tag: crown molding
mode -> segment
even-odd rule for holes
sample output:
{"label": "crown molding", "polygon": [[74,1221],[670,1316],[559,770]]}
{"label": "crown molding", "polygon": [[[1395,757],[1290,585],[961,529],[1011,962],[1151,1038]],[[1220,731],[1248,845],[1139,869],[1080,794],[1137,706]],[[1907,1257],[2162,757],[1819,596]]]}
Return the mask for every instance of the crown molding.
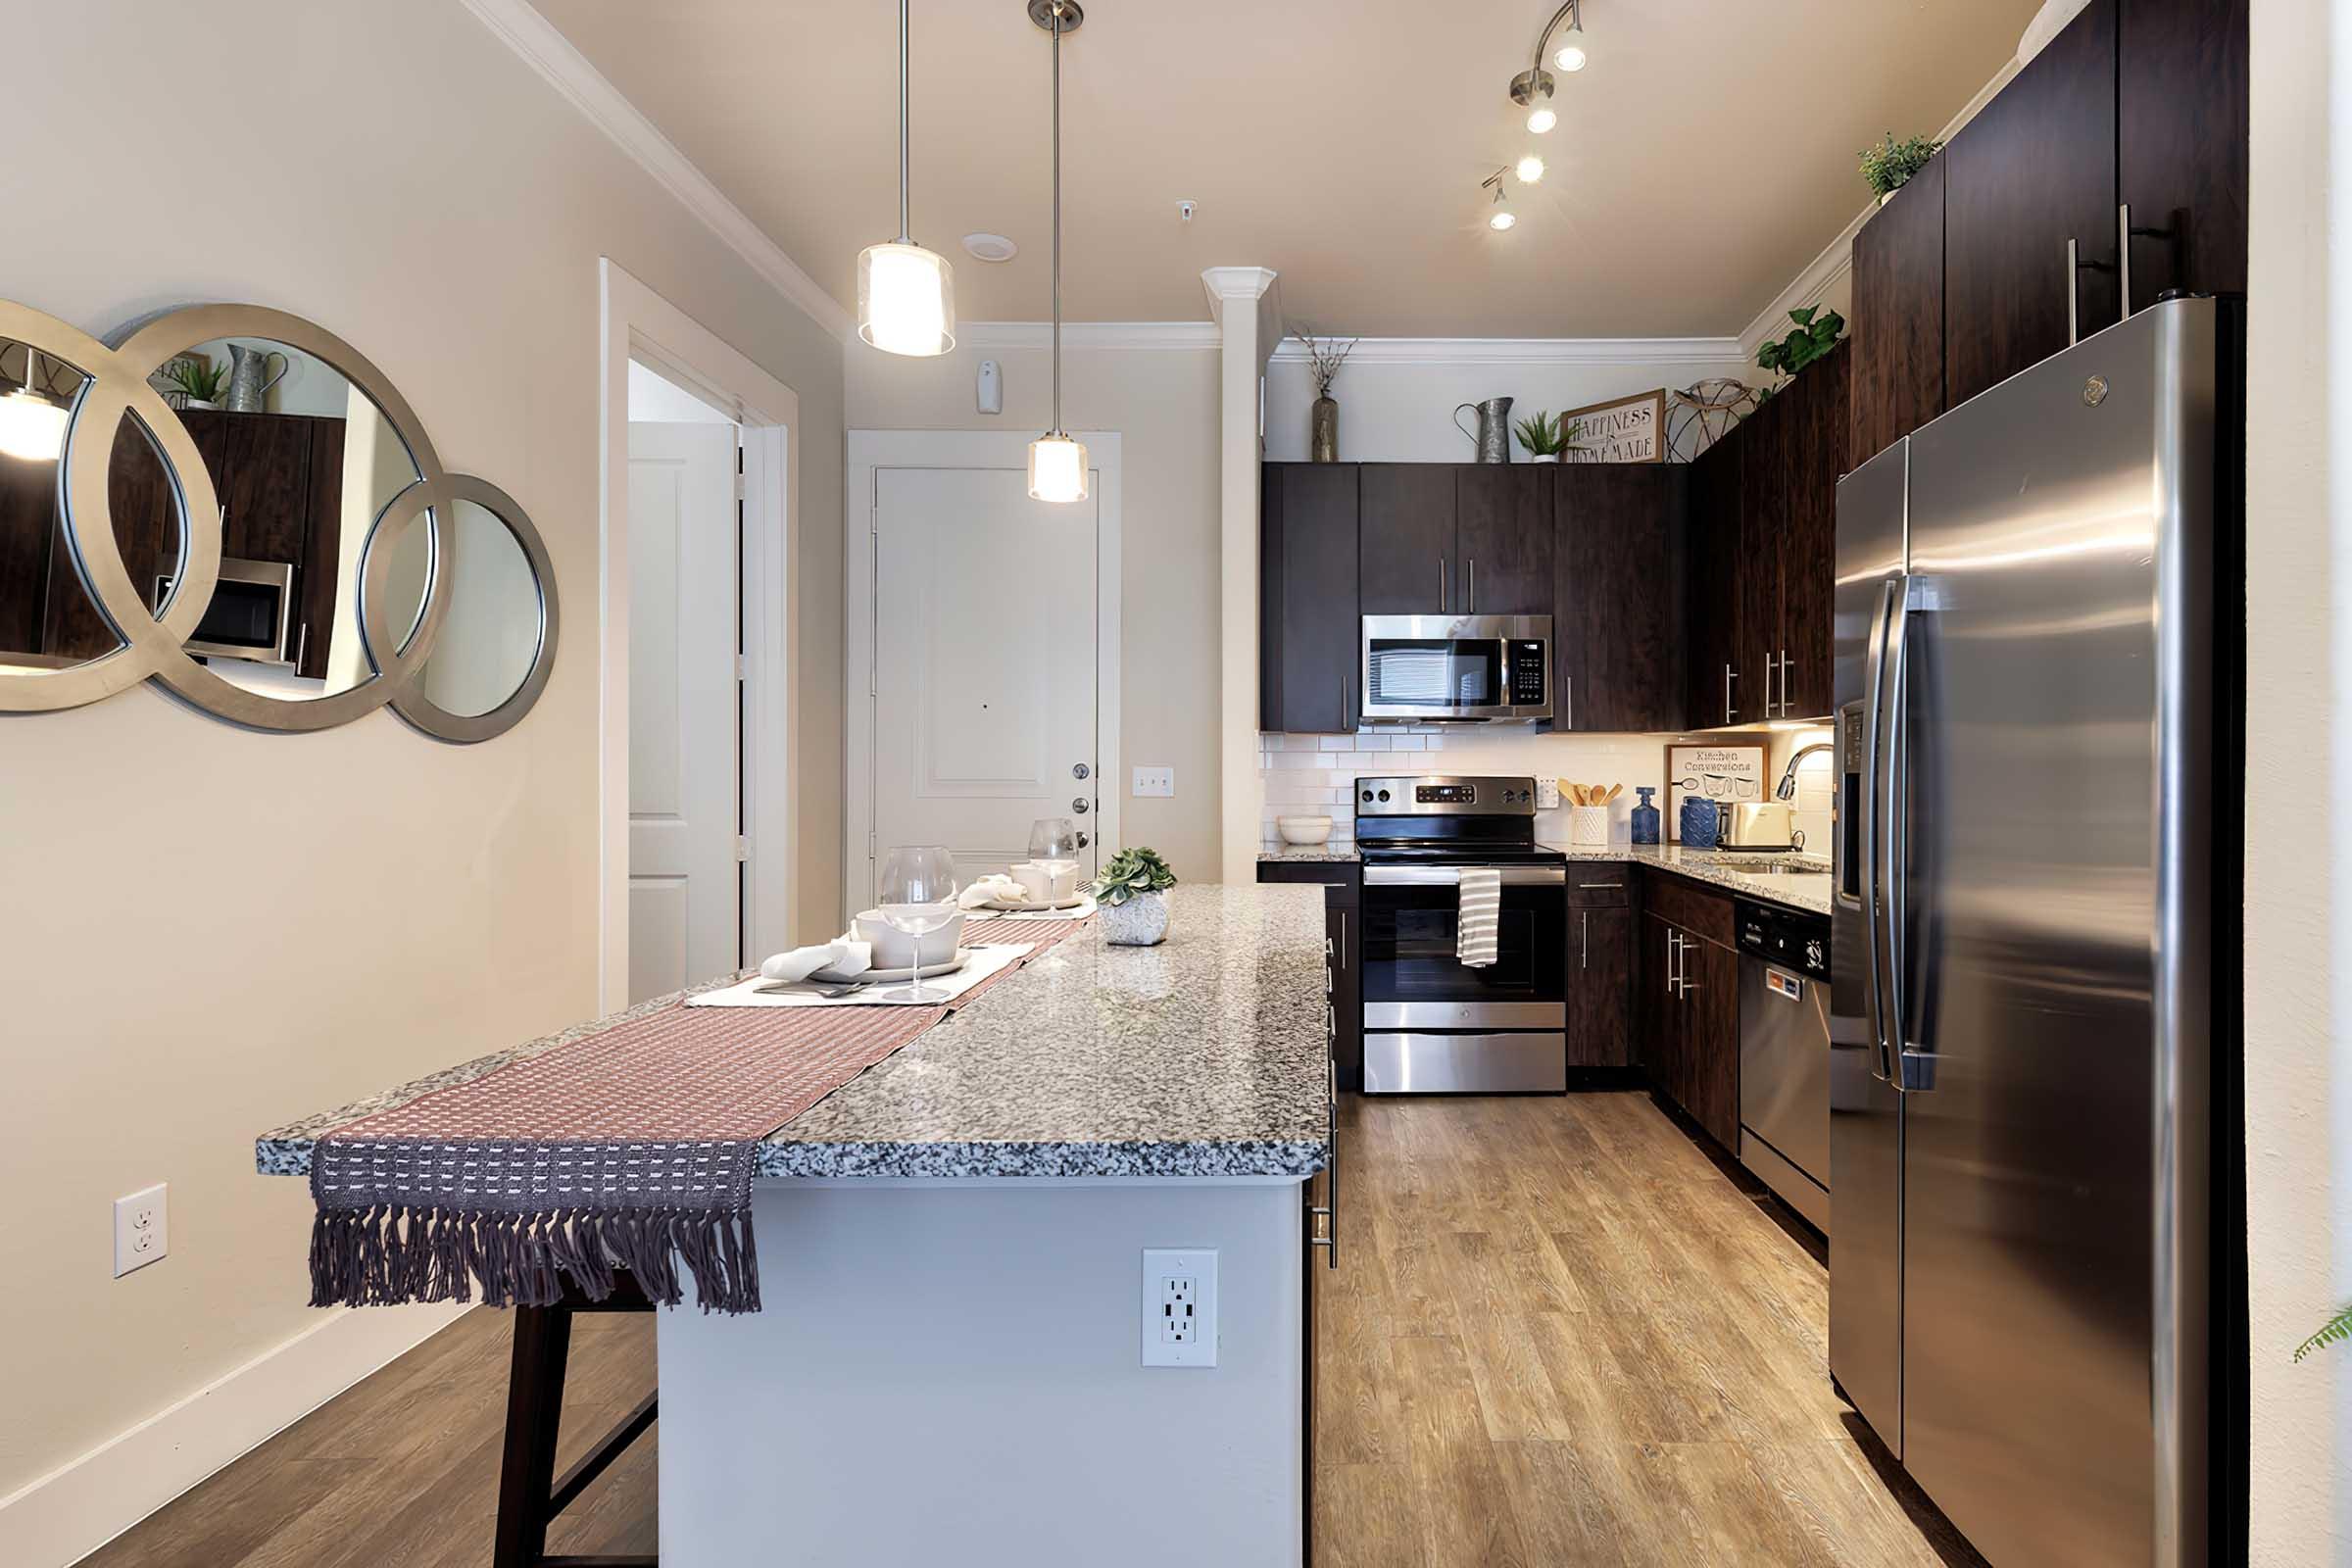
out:
{"label": "crown molding", "polygon": [[854,338],[854,317],[735,205],[543,15],[524,0],[463,0],[490,32],[528,65],[781,294],[838,339]]}
{"label": "crown molding", "polygon": [[[1210,321],[1111,321],[1103,322],[1064,322],[1060,328],[1064,351],[1090,350],[1213,352],[1221,346],[1221,327]],[[1010,350],[1021,349],[1048,350],[1052,342],[1052,323],[1035,321],[972,321],[958,324],[957,337],[958,348]]]}
{"label": "crown molding", "polygon": [[[1349,364],[1427,365],[1600,365],[1716,366],[1741,358],[1739,342],[1728,337],[1657,338],[1574,338],[1524,339],[1432,338],[1358,338],[1349,354]],[[1287,337],[1272,354],[1275,363],[1302,362],[1309,357],[1303,341]]]}
{"label": "crown molding", "polygon": [[[1850,271],[1854,239],[1878,208],[1876,201],[1862,210],[1750,322],[1738,338],[1738,358],[1749,363],[1763,340],[1783,334],[1788,312],[1817,304]],[[1936,140],[1947,141],[1979,114],[2023,68],[2013,57],[1968,101],[1936,134]]]}

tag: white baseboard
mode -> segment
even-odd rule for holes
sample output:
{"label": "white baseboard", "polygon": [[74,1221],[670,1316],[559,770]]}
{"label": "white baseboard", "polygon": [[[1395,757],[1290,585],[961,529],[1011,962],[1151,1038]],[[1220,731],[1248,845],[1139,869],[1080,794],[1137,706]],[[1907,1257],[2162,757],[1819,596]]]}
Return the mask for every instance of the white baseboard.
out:
{"label": "white baseboard", "polygon": [[94,1550],[276,1433],[448,1325],[467,1308],[455,1302],[391,1308],[337,1309],[317,1324],[67,1464],[0,1500],[0,1562],[16,1568],[65,1568]]}

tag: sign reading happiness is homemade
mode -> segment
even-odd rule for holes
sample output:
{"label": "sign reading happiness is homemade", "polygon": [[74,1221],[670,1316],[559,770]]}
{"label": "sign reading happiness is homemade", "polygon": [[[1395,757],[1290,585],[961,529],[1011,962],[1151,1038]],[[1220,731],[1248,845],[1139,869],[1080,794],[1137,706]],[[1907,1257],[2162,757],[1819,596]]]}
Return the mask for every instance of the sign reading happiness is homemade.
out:
{"label": "sign reading happiness is homemade", "polygon": [[1563,425],[1581,425],[1570,434],[1562,460],[1569,463],[1597,464],[1631,464],[1663,462],[1666,394],[1663,388],[1564,413],[1561,416]]}

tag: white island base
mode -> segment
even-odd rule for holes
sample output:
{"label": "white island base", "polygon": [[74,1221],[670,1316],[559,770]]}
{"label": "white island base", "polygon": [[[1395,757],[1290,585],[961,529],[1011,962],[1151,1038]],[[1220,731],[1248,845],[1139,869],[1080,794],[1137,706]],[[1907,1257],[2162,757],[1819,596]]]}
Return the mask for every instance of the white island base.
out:
{"label": "white island base", "polygon": [[[660,1547],[663,1568],[851,1564],[1027,1568],[1118,1562],[1124,1568],[1296,1568],[1303,1556],[1305,1246],[1297,1177],[942,1180],[843,1179],[760,1182],[754,1200],[764,1311],[731,1318],[684,1307],[660,1313]],[[1218,1364],[1200,1369],[1142,1365],[1144,1249],[1215,1249],[1218,1254]]]}

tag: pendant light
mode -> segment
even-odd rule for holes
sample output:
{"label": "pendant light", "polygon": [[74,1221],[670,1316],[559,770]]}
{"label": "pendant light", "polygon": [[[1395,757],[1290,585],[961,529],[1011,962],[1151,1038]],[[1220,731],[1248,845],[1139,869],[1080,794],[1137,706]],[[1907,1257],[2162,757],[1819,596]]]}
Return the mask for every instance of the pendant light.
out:
{"label": "pendant light", "polygon": [[909,235],[908,77],[908,0],[899,0],[899,52],[900,222],[897,240],[865,248],[858,256],[858,335],[864,342],[886,352],[912,357],[935,357],[949,352],[955,347],[955,318],[952,270],[946,258],[915,243]]}
{"label": "pendant light", "polygon": [[1028,493],[1034,499],[1054,503],[1076,503],[1088,495],[1088,456],[1086,448],[1061,427],[1060,296],[1060,45],[1063,34],[1076,29],[1084,15],[1074,0],[1026,0],[1031,21],[1053,33],[1053,222],[1052,255],[1053,363],[1053,424],[1047,432],[1030,444]]}
{"label": "pendant light", "polygon": [[61,456],[70,412],[35,389],[39,359],[37,352],[25,344],[26,363],[24,386],[0,398],[0,454],[29,462],[54,461]]}

